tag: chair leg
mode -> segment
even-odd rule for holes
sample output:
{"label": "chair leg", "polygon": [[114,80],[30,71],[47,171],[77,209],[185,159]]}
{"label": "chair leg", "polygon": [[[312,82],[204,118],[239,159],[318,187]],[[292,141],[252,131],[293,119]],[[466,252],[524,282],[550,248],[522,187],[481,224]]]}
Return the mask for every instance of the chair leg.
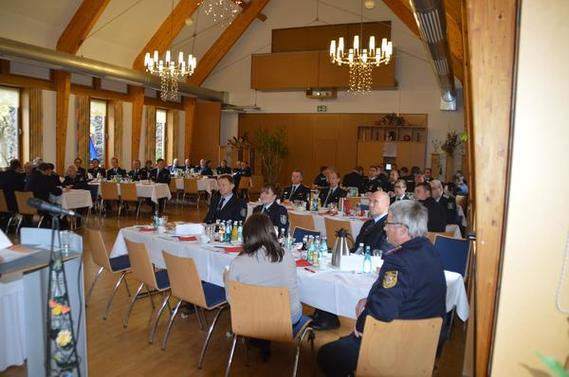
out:
{"label": "chair leg", "polygon": [[299,338],[297,342],[296,351],[293,370],[293,377],[297,376],[299,362],[300,360],[300,353],[302,344],[304,339],[306,335],[313,332],[312,328],[308,327],[306,328],[305,328],[303,332]]}
{"label": "chair leg", "polygon": [[163,337],[161,348],[164,351],[166,348],[167,343],[172,326],[179,309],[183,301],[183,300],[179,299],[178,303],[176,305],[170,315],[170,319],[167,325],[167,327],[165,333]]}
{"label": "chair leg", "polygon": [[38,223],[37,228],[40,228],[43,222],[43,221],[45,218],[44,216],[40,216]]}
{"label": "chair leg", "polygon": [[126,273],[127,273],[129,272],[125,272],[125,277],[124,281],[126,290],[129,298],[130,296],[131,298],[131,293],[129,287],[128,282],[126,278]]}
{"label": "chair leg", "polygon": [[23,216],[21,215],[20,215],[16,228],[16,235],[18,235],[21,227],[21,224],[23,220]]}
{"label": "chair leg", "polygon": [[156,316],[149,335],[149,342],[151,345],[154,341],[156,331],[158,324],[159,321],[163,311],[170,297],[170,293],[165,291],[164,294],[164,298],[162,303],[156,314]]}
{"label": "chair leg", "polygon": [[195,314],[197,319],[200,326],[200,330],[205,330],[205,327],[203,323],[202,318],[200,314],[199,308],[198,307],[194,305],[194,314]]}
{"label": "chair leg", "polygon": [[135,302],[143,287],[144,287],[144,283],[141,283],[132,298],[123,321],[123,327],[127,329],[128,324],[128,320]]}
{"label": "chair leg", "polygon": [[235,333],[233,336],[232,344],[228,361],[225,372],[225,377],[229,377],[230,375],[230,371],[234,355],[237,343],[238,337]]}
{"label": "chair leg", "polygon": [[85,306],[87,307],[93,290],[96,283],[98,279],[104,270],[104,268],[102,267],[100,267],[97,272],[93,281],[90,287],[87,295],[85,301]]}
{"label": "chair leg", "polygon": [[137,203],[136,212],[136,216],[138,219],[140,212],[141,202],[140,199]]}
{"label": "chair leg", "polygon": [[204,309],[199,307],[196,307],[196,311],[197,309],[200,313],[204,323],[204,325],[206,328],[209,327],[208,320],[207,322],[207,317],[206,317]]}
{"label": "chair leg", "polygon": [[146,286],[147,293],[150,299],[153,310],[154,309],[156,308],[153,297],[151,291],[150,291],[148,286]]}
{"label": "chair leg", "polygon": [[123,281],[127,282],[126,281],[125,277],[127,272],[123,271],[120,276],[115,285],[113,288],[111,295],[107,303],[106,309],[103,315],[103,320],[106,320],[110,311],[110,309],[117,291],[122,282]]}
{"label": "chair leg", "polygon": [[203,345],[199,360],[198,367],[198,369],[201,369],[203,365],[203,360],[209,344],[211,336],[214,330],[217,321],[219,317],[222,312],[227,306],[224,305],[219,308],[217,313],[216,314],[210,327],[209,327],[207,335]]}

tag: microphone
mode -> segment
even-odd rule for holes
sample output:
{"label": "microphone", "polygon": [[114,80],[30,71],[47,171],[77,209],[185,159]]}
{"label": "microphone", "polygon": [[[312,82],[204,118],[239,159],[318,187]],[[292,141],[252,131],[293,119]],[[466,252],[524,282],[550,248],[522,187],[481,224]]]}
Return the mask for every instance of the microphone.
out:
{"label": "microphone", "polygon": [[31,198],[26,202],[29,206],[43,211],[48,212],[53,215],[64,215],[78,217],[82,217],[78,213],[72,210],[66,209],[61,207],[60,205],[52,204],[37,198]]}

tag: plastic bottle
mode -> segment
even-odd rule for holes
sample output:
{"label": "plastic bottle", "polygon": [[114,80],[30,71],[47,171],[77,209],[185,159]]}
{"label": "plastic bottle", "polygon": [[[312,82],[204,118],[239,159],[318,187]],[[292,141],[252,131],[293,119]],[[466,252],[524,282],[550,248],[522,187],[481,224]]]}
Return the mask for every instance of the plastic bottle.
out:
{"label": "plastic bottle", "polygon": [[242,221],[239,221],[238,225],[237,234],[237,240],[238,242],[242,242],[243,240],[243,228]]}
{"label": "plastic bottle", "polygon": [[359,244],[355,252],[356,255],[363,255],[365,251],[364,246],[364,244],[363,243],[359,243]]}
{"label": "plastic bottle", "polygon": [[366,274],[367,274],[371,273],[372,268],[371,253],[369,246],[366,246],[366,250],[363,261],[362,272]]}
{"label": "plastic bottle", "polygon": [[311,263],[315,262],[314,261],[314,254],[316,254],[315,243],[313,237],[314,236],[310,236],[308,242],[307,261]]}
{"label": "plastic bottle", "polygon": [[231,241],[232,227],[232,221],[230,220],[226,223],[225,232],[225,233],[223,241],[225,242],[229,242]]}
{"label": "plastic bottle", "polygon": [[238,239],[238,225],[236,221],[235,223],[233,223],[232,231],[231,236],[231,241],[237,241]]}
{"label": "plastic bottle", "polygon": [[326,257],[328,253],[328,249],[327,240],[326,236],[323,236],[320,245],[320,256],[321,258],[325,258]]}

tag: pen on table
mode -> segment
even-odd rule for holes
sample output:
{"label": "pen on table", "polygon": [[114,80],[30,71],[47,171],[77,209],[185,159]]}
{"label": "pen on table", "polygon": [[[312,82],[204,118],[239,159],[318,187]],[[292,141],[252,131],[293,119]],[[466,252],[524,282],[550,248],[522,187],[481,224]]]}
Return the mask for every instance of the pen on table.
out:
{"label": "pen on table", "polygon": [[307,267],[303,268],[307,271],[311,272],[312,273],[316,273],[316,271],[311,269]]}

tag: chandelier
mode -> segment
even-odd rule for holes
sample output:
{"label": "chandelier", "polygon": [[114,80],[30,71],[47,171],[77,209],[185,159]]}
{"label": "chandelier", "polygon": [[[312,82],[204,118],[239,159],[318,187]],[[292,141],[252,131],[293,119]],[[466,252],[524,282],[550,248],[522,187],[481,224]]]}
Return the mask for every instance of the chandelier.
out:
{"label": "chandelier", "polygon": [[144,65],[147,73],[160,77],[161,85],[161,89],[160,97],[162,101],[175,101],[178,97],[178,82],[193,74],[197,64],[196,58],[191,54],[188,55],[186,63],[183,52],[179,52],[178,61],[172,60],[170,50],[166,51],[164,59],[160,59],[158,51],[156,49],[151,57],[148,51],[145,56]]}
{"label": "chandelier", "polygon": [[234,17],[240,12],[242,8],[245,4],[244,0],[204,0],[199,4],[202,6],[203,10],[206,15],[211,17],[215,23],[219,22],[223,24],[232,22]]}
{"label": "chandelier", "polygon": [[[348,65],[349,69],[349,92],[356,94],[366,93],[370,91],[373,83],[372,74],[373,68],[384,64],[388,64],[391,58],[393,50],[392,42],[387,40],[387,38],[382,38],[381,46],[376,46],[375,36],[370,36],[367,48],[364,48],[363,43],[360,47],[360,39],[359,35],[355,35],[353,41],[352,47],[346,51],[343,37],[340,37],[337,42],[333,39],[330,44],[330,58],[332,63],[339,65]],[[362,4],[362,24],[360,32],[363,40],[363,1]]]}

